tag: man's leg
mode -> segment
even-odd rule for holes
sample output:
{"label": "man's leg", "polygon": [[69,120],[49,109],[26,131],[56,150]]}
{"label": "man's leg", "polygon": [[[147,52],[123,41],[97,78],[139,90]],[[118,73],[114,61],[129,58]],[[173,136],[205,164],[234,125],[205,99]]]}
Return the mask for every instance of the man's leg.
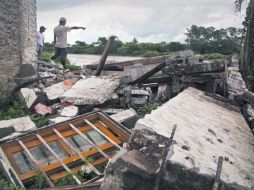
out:
{"label": "man's leg", "polygon": [[42,50],[42,45],[38,44],[37,43],[37,48],[38,58],[40,58]]}
{"label": "man's leg", "polygon": [[51,57],[52,58],[50,59],[55,61],[58,56],[59,58],[60,52],[60,48],[55,47],[55,54]]}
{"label": "man's leg", "polygon": [[63,66],[65,70],[66,68],[66,63],[65,63],[67,55],[67,48],[61,48],[60,53],[60,57],[61,63]]}

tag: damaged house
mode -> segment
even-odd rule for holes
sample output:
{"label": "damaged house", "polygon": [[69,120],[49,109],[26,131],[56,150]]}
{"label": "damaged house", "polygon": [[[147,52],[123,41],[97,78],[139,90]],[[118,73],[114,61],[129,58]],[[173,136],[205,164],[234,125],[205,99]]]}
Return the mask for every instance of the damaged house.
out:
{"label": "damaged house", "polygon": [[[254,190],[254,95],[248,88],[243,79],[238,55],[228,60],[203,60],[202,56],[194,54],[191,50],[176,52],[168,55],[114,63],[105,63],[108,54],[107,49],[113,39],[109,39],[99,64],[85,65],[81,72],[69,71],[63,72],[59,66],[47,60],[38,60],[36,69],[33,50],[34,44],[34,36],[28,34],[33,30],[31,29],[21,39],[22,50],[18,57],[11,57],[13,65],[12,69],[0,71],[1,85],[9,92],[9,96],[2,101],[0,106],[4,106],[14,96],[25,102],[26,111],[32,115],[19,118],[4,120],[0,121],[0,165],[1,175],[13,185],[27,189],[39,188],[34,185],[42,179],[41,188],[70,190],[92,189],[115,190],[162,190],[166,189],[179,190]],[[22,1],[16,5],[14,1],[0,2],[1,6],[7,5],[11,14],[16,10],[30,10],[29,14],[35,14],[36,1],[30,0],[25,3]],[[48,118],[48,123],[38,126],[31,120],[35,117]],[[17,37],[15,33],[13,45],[9,50],[16,51]],[[10,73],[14,73],[10,79],[10,85],[4,86]],[[21,28],[26,29],[27,24],[22,22]],[[26,16],[25,12],[20,16],[21,21]],[[35,24],[35,20],[28,20],[31,25]],[[8,31],[3,35],[9,35],[13,31]],[[17,15],[13,14],[13,20],[17,19]],[[20,65],[17,60],[23,60]],[[5,18],[2,23],[7,22]]]}

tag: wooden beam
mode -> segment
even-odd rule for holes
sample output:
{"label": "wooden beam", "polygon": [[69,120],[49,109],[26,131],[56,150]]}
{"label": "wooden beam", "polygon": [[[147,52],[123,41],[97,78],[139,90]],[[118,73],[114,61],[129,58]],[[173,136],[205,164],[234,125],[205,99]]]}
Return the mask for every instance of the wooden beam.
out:
{"label": "wooden beam", "polygon": [[107,44],[104,50],[98,65],[95,76],[100,76],[101,73],[105,64],[107,57],[109,53],[109,51],[112,45],[115,38],[116,37],[112,36],[110,37],[109,38]]}
{"label": "wooden beam", "polygon": [[88,120],[84,119],[85,122],[100,134],[115,146],[120,150],[122,149],[119,145],[106,135],[102,132],[95,126],[90,122]]}

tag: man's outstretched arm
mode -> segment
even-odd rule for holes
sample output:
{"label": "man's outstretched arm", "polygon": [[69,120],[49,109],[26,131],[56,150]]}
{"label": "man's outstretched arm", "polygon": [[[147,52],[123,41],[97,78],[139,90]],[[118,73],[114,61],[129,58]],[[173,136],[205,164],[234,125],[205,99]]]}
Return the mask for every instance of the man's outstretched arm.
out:
{"label": "man's outstretched arm", "polygon": [[85,30],[87,28],[83,27],[74,26],[74,27],[69,28],[72,30],[73,29],[81,29]]}

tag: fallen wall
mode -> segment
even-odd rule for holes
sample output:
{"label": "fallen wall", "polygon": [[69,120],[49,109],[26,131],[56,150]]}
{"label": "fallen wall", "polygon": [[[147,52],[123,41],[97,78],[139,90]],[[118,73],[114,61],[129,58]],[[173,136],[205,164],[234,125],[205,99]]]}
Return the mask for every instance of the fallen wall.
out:
{"label": "fallen wall", "polygon": [[193,88],[189,88],[184,91],[148,115],[138,121],[130,138],[127,151],[118,156],[108,167],[106,171],[106,176],[101,189],[154,189],[156,180],[162,161],[163,149],[168,146],[169,139],[173,127],[176,123],[177,127],[173,140],[173,144],[166,159],[165,170],[162,175],[163,176],[160,182],[159,189],[186,190],[208,190],[212,189],[218,162],[218,157],[222,156],[224,159],[221,176],[221,179],[227,190],[249,190],[254,188],[254,138],[247,124],[239,110],[233,106],[213,97],[207,95],[203,92]]}
{"label": "fallen wall", "polygon": [[14,81],[15,75],[19,72],[20,64],[33,64],[35,67],[36,55],[36,0],[0,0],[0,64],[0,97],[3,96],[7,92],[13,89],[15,85]]}

